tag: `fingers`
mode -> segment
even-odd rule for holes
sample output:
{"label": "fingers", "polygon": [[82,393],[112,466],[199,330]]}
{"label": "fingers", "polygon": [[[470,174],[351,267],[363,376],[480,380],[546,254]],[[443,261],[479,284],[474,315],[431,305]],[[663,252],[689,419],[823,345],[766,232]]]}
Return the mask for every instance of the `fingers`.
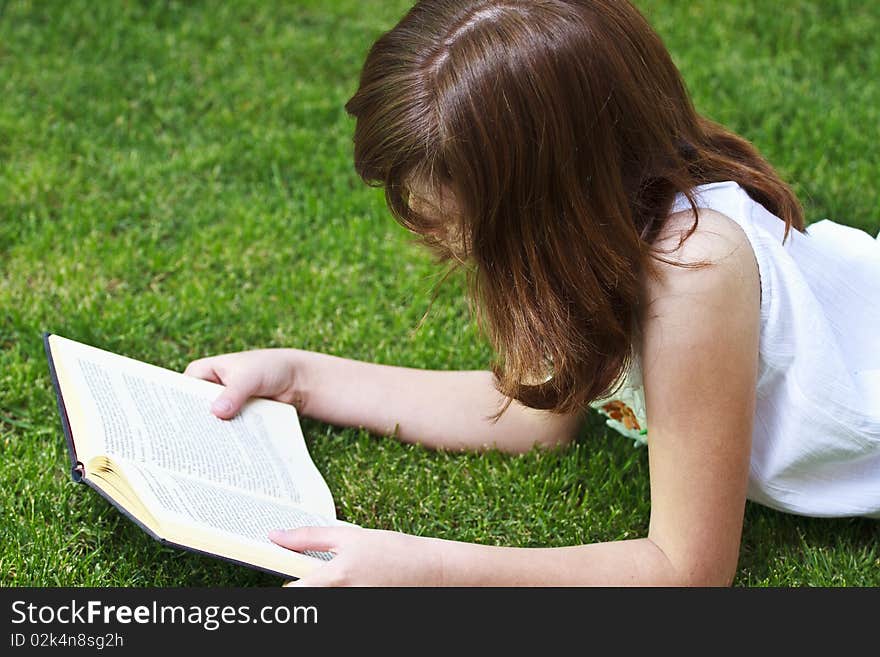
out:
{"label": "fingers", "polygon": [[[344,527],[304,527],[290,530],[276,530],[269,533],[270,540],[283,547],[297,551],[313,550],[318,551],[338,551],[340,544],[348,535],[351,529]],[[338,556],[331,561],[315,567],[311,572],[297,580],[286,582],[284,587],[322,587],[337,586],[343,583],[338,572]]]}
{"label": "fingers", "polygon": [[309,574],[297,580],[286,582],[283,587],[332,587],[340,585],[333,573],[333,567],[332,562],[317,568]]}
{"label": "fingers", "polygon": [[223,380],[227,377],[219,371],[219,367],[215,366],[216,360],[211,357],[190,362],[184,371],[186,375],[220,384],[227,384],[226,388],[212,403],[211,410],[214,415],[222,419],[232,419],[240,410],[253,393],[252,386],[244,385],[242,381],[229,382]]}
{"label": "fingers", "polygon": [[349,529],[341,527],[303,527],[298,529],[284,530],[274,530],[269,533],[268,537],[277,544],[288,549],[300,552],[308,550],[319,551],[336,551],[340,541]]}
{"label": "fingers", "polygon": [[208,359],[200,359],[189,363],[183,372],[185,375],[210,381],[216,383],[221,383],[219,375],[208,361]]}
{"label": "fingers", "polygon": [[243,389],[236,386],[229,386],[213,402],[211,408],[212,413],[222,419],[230,419],[234,417],[251,395],[249,390]]}

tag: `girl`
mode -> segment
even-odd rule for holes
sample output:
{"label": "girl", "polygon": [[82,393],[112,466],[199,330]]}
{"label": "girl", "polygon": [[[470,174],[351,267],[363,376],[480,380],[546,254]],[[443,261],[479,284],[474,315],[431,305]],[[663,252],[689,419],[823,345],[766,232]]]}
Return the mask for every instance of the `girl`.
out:
{"label": "girl", "polygon": [[735,575],[746,498],[783,511],[814,516],[880,515],[880,244],[864,232],[824,220],[805,229],[802,211],[790,188],[748,142],[694,112],[682,80],[658,36],[627,0],[423,0],[374,45],[366,60],[359,88],[346,107],[355,118],[355,168],[366,182],[384,186],[391,213],[442,257],[467,269],[478,317],[499,355],[493,372],[437,372],[369,364],[295,349],[242,352],[194,361],[185,372],[228,386],[212,408],[222,418],[231,418],[252,395],[294,403],[305,416],[443,449],[520,451],[570,442],[590,405],[608,415],[610,425],[648,444],[652,506],[648,535],[642,539],[547,549],[485,546],[357,528],[307,528],[273,533],[271,539],[291,550],[330,550],[338,556],[298,582],[309,585],[619,585],[727,585]]}

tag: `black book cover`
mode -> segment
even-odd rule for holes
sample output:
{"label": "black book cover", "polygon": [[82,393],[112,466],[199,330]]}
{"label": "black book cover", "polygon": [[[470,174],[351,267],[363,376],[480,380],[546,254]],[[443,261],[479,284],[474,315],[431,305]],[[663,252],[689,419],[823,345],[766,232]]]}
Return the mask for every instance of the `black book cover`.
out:
{"label": "black book cover", "polygon": [[43,332],[43,342],[48,361],[50,376],[56,394],[56,398],[63,429],[71,459],[71,476],[75,482],[81,482],[85,471],[83,463],[77,459],[76,450],[69,422],[68,416],[61,391],[53,358],[49,339],[52,334],[48,332]]}

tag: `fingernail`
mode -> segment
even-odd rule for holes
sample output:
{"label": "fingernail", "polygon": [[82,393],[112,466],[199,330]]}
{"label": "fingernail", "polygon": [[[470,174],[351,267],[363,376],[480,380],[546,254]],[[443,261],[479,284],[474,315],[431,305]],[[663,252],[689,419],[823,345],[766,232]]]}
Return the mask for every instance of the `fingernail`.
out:
{"label": "fingernail", "polygon": [[232,409],[232,405],[228,400],[224,399],[215,400],[211,407],[213,412],[217,413],[226,414],[230,413]]}
{"label": "fingernail", "polygon": [[268,536],[270,540],[275,540],[279,539],[283,537],[284,533],[282,530],[271,530],[268,532]]}

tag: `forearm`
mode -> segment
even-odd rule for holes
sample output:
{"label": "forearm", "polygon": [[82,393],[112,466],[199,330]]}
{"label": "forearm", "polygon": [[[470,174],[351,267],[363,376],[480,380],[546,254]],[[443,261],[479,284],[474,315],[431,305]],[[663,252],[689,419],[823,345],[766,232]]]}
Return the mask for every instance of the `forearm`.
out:
{"label": "forearm", "polygon": [[418,442],[432,448],[468,450],[492,447],[512,452],[528,451],[535,443],[554,444],[570,440],[576,430],[578,418],[554,415],[525,408],[515,402],[495,424],[489,419],[503,407],[504,399],[495,389],[493,375],[487,371],[434,371],[374,364],[299,350],[288,350],[286,356],[293,362],[297,377],[298,405],[304,415],[336,425],[361,427],[378,434],[393,435],[406,442]]}
{"label": "forearm", "polygon": [[437,552],[442,572],[442,586],[676,586],[696,584],[720,585],[725,582],[707,580],[677,571],[662,550],[648,538],[555,548],[517,548],[488,546],[436,539],[426,539]]}

